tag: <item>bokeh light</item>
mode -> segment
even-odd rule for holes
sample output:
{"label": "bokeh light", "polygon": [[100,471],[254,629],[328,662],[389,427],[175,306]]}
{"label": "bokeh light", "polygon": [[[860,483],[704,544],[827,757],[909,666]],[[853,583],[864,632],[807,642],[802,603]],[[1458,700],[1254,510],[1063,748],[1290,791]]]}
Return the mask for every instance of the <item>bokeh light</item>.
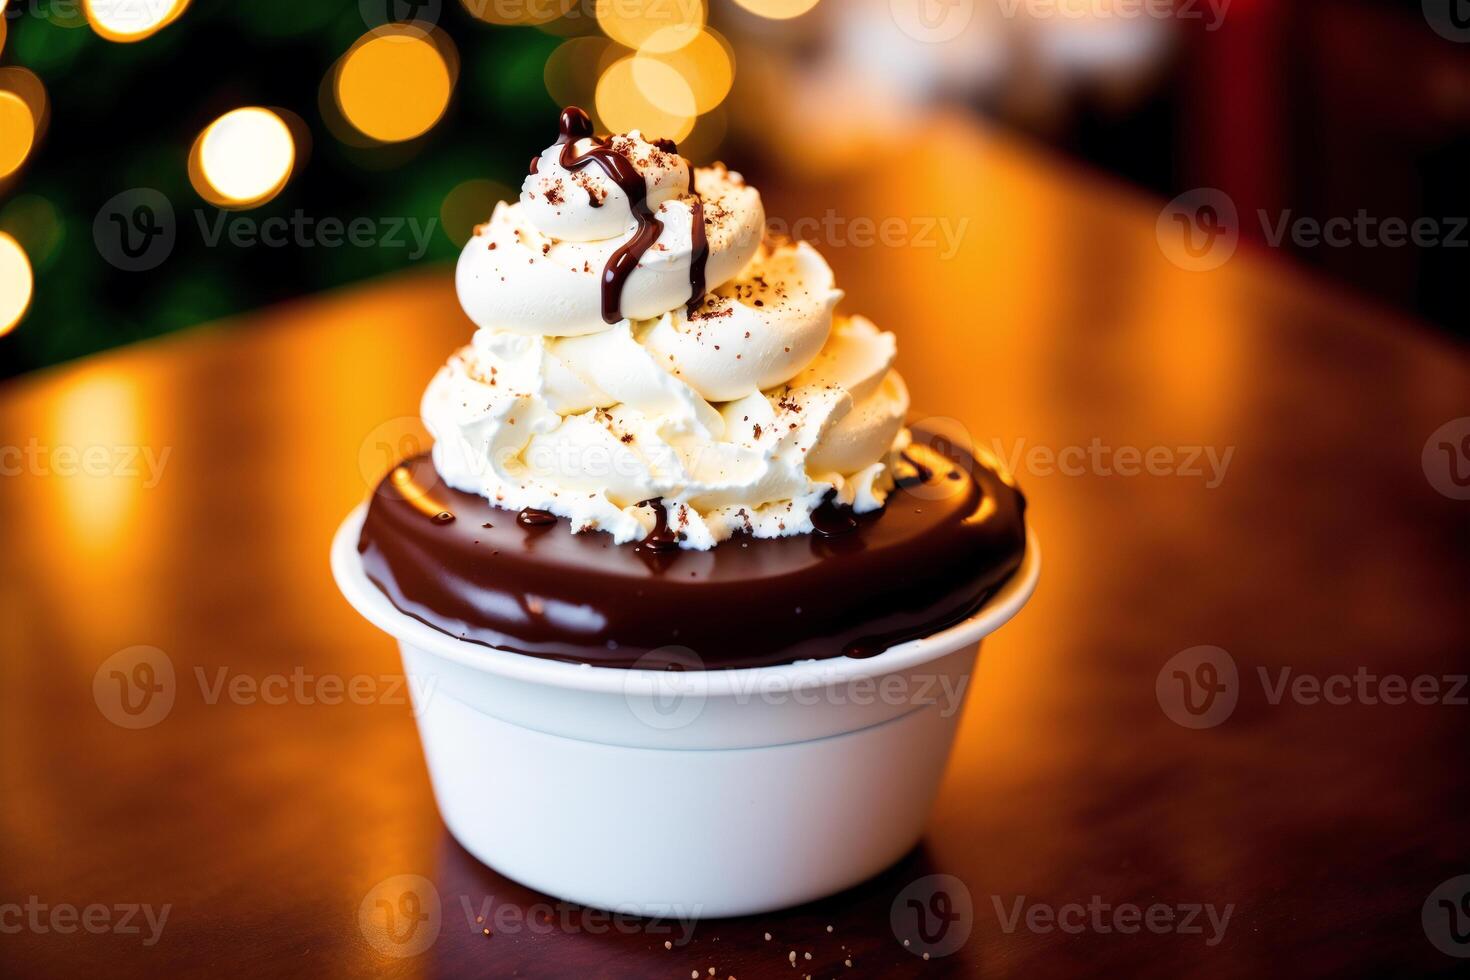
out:
{"label": "bokeh light", "polygon": [[39,77],[29,69],[17,66],[0,67],[0,180],[14,173],[26,160],[46,129],[50,112],[45,88]]}
{"label": "bokeh light", "polygon": [[8,91],[0,91],[0,178],[4,178],[17,171],[27,158],[34,143],[35,131],[35,121],[27,104],[15,93]]}
{"label": "bokeh light", "polygon": [[595,111],[594,101],[598,81],[614,62],[633,53],[601,36],[571,37],[562,42],[548,57],[543,69],[543,78],[546,90],[557,106],[580,105]]}
{"label": "bokeh light", "polygon": [[734,58],[726,42],[707,28],[682,47],[669,51],[641,49],[634,58],[633,77],[643,95],[652,103],[670,112],[677,113],[683,109],[683,88],[677,88],[671,93],[665,86],[666,74],[658,66],[663,65],[677,72],[693,94],[695,111],[700,114],[707,113],[723,102],[731,89],[734,77]]}
{"label": "bokeh light", "polygon": [[675,50],[691,42],[704,27],[706,16],[704,0],[681,0],[675,3],[668,0],[617,0],[598,4],[596,11],[599,26],[610,38],[632,49],[650,52],[665,52]]}
{"label": "bokeh light", "polygon": [[107,40],[123,43],[140,41],[153,35],[178,19],[189,5],[190,0],[84,0],[83,9],[88,23],[97,34]]}
{"label": "bokeh light", "polygon": [[457,77],[457,58],[446,37],[413,24],[390,24],[365,34],[340,61],[334,71],[333,89],[337,105],[345,119],[364,136],[383,143],[403,142],[423,135],[443,117]]}
{"label": "bokeh light", "polygon": [[274,198],[285,186],[291,175],[296,159],[295,141],[286,122],[276,113],[262,107],[247,107],[228,112],[205,128],[191,150],[189,171],[192,182],[202,197],[219,207],[240,209],[257,206]]}
{"label": "bokeh light", "polygon": [[635,57],[625,57],[609,67],[598,81],[595,97],[597,113],[606,129],[611,132],[626,132],[637,129],[650,138],[668,138],[679,142],[692,131],[697,117],[695,96],[689,85],[678,72],[666,64],[651,61],[643,70],[650,85],[657,84],[661,89],[660,103],[656,104],[647,98],[634,76]]}
{"label": "bokeh light", "polygon": [[740,6],[760,16],[772,19],[790,19],[806,13],[815,7],[820,0],[735,0]]}
{"label": "bokeh light", "polygon": [[627,73],[636,89],[639,100],[675,118],[683,119],[697,116],[697,104],[692,87],[681,73],[669,64],[651,57],[637,55],[627,60]]}
{"label": "bokeh light", "polygon": [[7,334],[17,326],[29,308],[34,288],[34,278],[30,262],[18,242],[8,233],[0,232],[0,336]]}
{"label": "bokeh light", "polygon": [[527,25],[540,26],[565,16],[578,4],[578,0],[492,0],[461,0],[462,5],[473,17],[488,23],[505,26]]}

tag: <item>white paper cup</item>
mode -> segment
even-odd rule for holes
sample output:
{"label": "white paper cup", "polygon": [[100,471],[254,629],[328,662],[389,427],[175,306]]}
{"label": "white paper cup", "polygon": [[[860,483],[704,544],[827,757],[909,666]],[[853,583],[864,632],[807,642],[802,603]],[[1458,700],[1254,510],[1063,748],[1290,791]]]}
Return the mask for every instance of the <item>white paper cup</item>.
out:
{"label": "white paper cup", "polygon": [[863,660],[840,658],[756,668],[681,672],[595,667],[541,659],[455,639],[397,610],[364,573],[357,547],[365,506],[354,511],[338,530],[332,549],[332,570],[345,597],[364,617],[399,641],[438,808],[448,828],[467,850],[505,876],[563,900],[619,912],[708,918],[752,914],[800,904],[845,889],[883,870],[916,845],[942,776],[981,639],[1011,618],[1034,591],[1041,559],[1032,535],[1021,568],[978,613],[954,627]]}

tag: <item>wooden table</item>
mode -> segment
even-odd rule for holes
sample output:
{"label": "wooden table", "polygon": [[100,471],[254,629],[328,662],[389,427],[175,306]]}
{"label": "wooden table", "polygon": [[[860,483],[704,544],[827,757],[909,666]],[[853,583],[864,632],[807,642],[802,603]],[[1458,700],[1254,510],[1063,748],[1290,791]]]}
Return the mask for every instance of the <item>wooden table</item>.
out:
{"label": "wooden table", "polygon": [[[437,363],[470,334],[444,269],[403,276],[44,372],[0,389],[0,522],[7,546],[0,550],[0,958],[8,975],[352,975],[718,977],[1359,974],[1465,968],[1433,945],[1420,913],[1437,885],[1470,870],[1466,767],[1470,706],[1443,702],[1467,667],[1470,504],[1436,491],[1420,459],[1431,432],[1470,413],[1470,362],[1446,340],[1290,272],[1278,257],[1243,250],[1214,272],[1188,272],[1167,260],[1154,235],[1159,205],[960,124],[939,123],[862,173],[792,180],[766,195],[773,217],[903,218],[907,244],[863,246],[858,224],[821,234],[852,308],[897,331],[916,415],[959,418],[979,444],[1015,461],[1047,556],[1041,589],[1020,618],[987,643],[926,843],[881,879],[813,906],[755,919],[699,922],[691,937],[561,907],[475,863],[447,834],[435,811],[393,645],[339,599],[325,561],[333,528],[399,451],[414,448],[418,396]],[[889,913],[905,887],[932,873],[957,876],[950,898],[972,932],[956,953],[924,961],[896,940]],[[359,926],[360,907],[404,885],[400,875],[423,875],[442,901],[437,941],[410,958],[381,953]],[[1237,667],[1235,711],[1213,728],[1180,726],[1171,658],[1203,644],[1223,648]],[[1277,689],[1283,669],[1322,680],[1356,672],[1442,679],[1437,704],[1323,703]],[[116,674],[135,680],[154,647],[174,670],[171,707],[120,702]],[[938,219],[968,223],[953,254],[918,239]],[[1190,905],[1231,914],[1221,936],[1203,911],[1181,932]],[[160,933],[131,904],[169,912]],[[488,902],[495,934],[473,921]]]}

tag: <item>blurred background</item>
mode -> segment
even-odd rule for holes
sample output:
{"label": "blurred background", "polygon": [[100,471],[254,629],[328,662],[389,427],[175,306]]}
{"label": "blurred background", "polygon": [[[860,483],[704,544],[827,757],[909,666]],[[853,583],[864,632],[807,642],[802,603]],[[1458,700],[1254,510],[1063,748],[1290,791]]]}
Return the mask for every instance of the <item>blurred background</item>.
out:
{"label": "blurred background", "polygon": [[[674,139],[699,164],[724,156],[757,179],[794,168],[809,180],[860,170],[870,146],[891,145],[924,110],[966,113],[1165,200],[1206,187],[1224,193],[1244,239],[1270,244],[1281,220],[1436,216],[1445,247],[1387,246],[1361,227],[1338,247],[1305,247],[1290,234],[1275,247],[1343,288],[1464,337],[1470,233],[1452,219],[1470,211],[1470,13],[1459,0],[191,0],[0,0],[0,377],[422,263],[451,263],[474,225],[519,188],[529,150],[551,142],[559,105],[582,104],[606,131],[635,128]],[[967,160],[954,160],[952,179],[966,180]]]}

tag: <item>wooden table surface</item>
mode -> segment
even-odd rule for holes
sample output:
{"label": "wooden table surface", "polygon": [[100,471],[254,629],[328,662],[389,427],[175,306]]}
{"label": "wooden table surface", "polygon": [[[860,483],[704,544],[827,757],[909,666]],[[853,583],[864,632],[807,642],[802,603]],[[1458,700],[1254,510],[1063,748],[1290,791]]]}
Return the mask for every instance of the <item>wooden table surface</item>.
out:
{"label": "wooden table surface", "polygon": [[[1431,892],[1470,869],[1467,672],[1470,512],[1430,435],[1470,413],[1470,360],[1448,341],[1288,270],[1279,257],[1243,249],[1216,271],[1186,271],[1167,259],[1155,235],[1159,204],[960,124],[940,123],[862,172],[789,181],[766,194],[772,217],[841,217],[818,233],[854,309],[896,331],[917,417],[949,417],[1018,470],[1046,556],[1041,588],[1021,616],[986,644],[926,842],[892,871],[852,891],[788,913],[694,925],[624,922],[557,904],[480,866],[449,837],[436,813],[392,643],[348,609],[328,576],[327,545],[338,522],[400,451],[415,447],[417,398],[438,362],[470,333],[445,270],[422,271],[51,370],[0,388],[0,722],[0,960],[8,975],[420,975],[558,977],[1088,975],[1225,976],[1463,971],[1450,921]],[[889,913],[937,873],[968,940],[927,962],[897,939]],[[360,910],[409,886],[439,896],[438,938],[410,957],[360,925]],[[1175,670],[1202,680],[1194,647],[1220,647],[1234,667],[1202,728],[1186,727]],[[859,220],[902,219],[903,239],[867,245]],[[1384,704],[1388,674],[1436,695]],[[145,682],[151,664],[155,699],[123,701],[119,677]],[[1459,447],[1470,421],[1435,438]],[[487,938],[474,917],[489,909],[497,931]],[[948,175],[959,158],[974,169],[964,181]]]}

